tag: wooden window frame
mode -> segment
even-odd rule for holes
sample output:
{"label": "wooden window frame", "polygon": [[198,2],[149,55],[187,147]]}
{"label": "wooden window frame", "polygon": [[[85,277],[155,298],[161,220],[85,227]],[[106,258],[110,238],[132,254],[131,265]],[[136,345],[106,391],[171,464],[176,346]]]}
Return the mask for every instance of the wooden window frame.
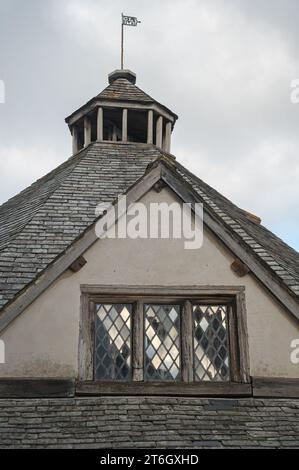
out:
{"label": "wooden window frame", "polygon": [[[217,395],[246,395],[250,388],[248,344],[245,298],[245,287],[207,286],[180,287],[176,286],[162,287],[133,286],[81,285],[81,307],[79,341],[79,354],[77,393],[85,395],[94,394],[120,394],[124,393],[137,394],[185,394],[198,395],[211,393]],[[178,303],[182,305],[181,322],[181,364],[181,382],[143,382],[143,372],[144,320],[143,307],[144,303],[154,303],[165,304]],[[101,303],[116,303],[133,304],[131,329],[132,327],[132,378],[132,382],[94,381],[94,348],[95,306]],[[205,305],[228,305],[228,327],[230,354],[230,366],[231,380],[226,382],[194,382],[193,375],[193,343],[190,339],[193,331],[192,304],[199,303]]]}

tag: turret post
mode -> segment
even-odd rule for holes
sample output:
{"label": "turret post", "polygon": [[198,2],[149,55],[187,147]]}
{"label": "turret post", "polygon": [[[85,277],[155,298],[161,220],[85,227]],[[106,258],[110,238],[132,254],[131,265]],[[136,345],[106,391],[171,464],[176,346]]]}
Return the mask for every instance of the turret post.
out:
{"label": "turret post", "polygon": [[128,115],[128,111],[127,109],[123,109],[122,116],[122,140],[123,142],[127,142],[127,127]]}
{"label": "turret post", "polygon": [[72,128],[72,150],[73,154],[76,154],[78,151],[78,130],[77,126],[74,125]]}
{"label": "turret post", "polygon": [[147,142],[148,144],[152,144],[153,142],[153,110],[149,110],[148,113],[148,121],[147,138]]}
{"label": "turret post", "polygon": [[171,123],[169,120],[166,124],[165,133],[165,151],[169,153],[170,153],[171,143]]}
{"label": "turret post", "polygon": [[97,119],[97,140],[99,141],[103,141],[103,108],[101,107],[98,108]]}
{"label": "turret post", "polygon": [[156,129],[156,146],[162,148],[162,140],[163,122],[163,117],[161,116],[159,116],[157,120]]}
{"label": "turret post", "polygon": [[85,116],[84,123],[84,147],[88,146],[91,142],[91,121],[89,117],[87,116]]}

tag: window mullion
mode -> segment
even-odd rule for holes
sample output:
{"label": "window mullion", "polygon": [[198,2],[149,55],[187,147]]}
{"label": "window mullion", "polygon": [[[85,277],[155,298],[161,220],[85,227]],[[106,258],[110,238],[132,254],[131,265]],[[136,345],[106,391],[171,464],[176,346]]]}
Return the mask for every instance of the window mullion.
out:
{"label": "window mullion", "polygon": [[193,382],[193,336],[192,313],[192,305],[190,301],[185,301],[183,305],[182,311],[181,324],[181,353],[182,381],[185,382]]}
{"label": "window mullion", "polygon": [[143,361],[144,363],[144,325],[143,302],[139,300],[134,304],[133,310],[132,343],[132,377],[133,381],[143,381],[144,377],[143,369],[144,367]]}
{"label": "window mullion", "polygon": [[240,370],[239,358],[238,349],[237,332],[237,328],[235,314],[233,306],[229,306],[228,311],[228,325],[229,339],[230,357],[230,361],[231,381],[236,382],[240,382],[240,374],[239,370]]}
{"label": "window mullion", "polygon": [[90,300],[90,305],[89,309],[91,313],[90,320],[91,341],[90,346],[91,361],[89,369],[90,369],[89,375],[89,379],[94,380],[95,374],[94,375],[95,367],[95,324],[96,306],[95,302],[91,301]]}
{"label": "window mullion", "polygon": [[94,380],[94,341],[95,343],[94,329],[95,303],[89,300],[89,296],[83,294],[82,299],[81,310],[82,308],[81,319],[79,337],[79,353],[79,374],[80,380],[89,381]]}

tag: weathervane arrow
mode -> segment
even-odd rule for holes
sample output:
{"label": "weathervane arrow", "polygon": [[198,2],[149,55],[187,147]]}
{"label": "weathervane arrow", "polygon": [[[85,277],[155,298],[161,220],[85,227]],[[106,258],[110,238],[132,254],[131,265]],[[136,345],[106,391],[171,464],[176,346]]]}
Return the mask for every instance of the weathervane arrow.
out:
{"label": "weathervane arrow", "polygon": [[121,35],[121,69],[123,69],[124,55],[124,26],[137,26],[139,22],[140,24],[141,22],[136,17],[124,15],[122,12],[122,16]]}

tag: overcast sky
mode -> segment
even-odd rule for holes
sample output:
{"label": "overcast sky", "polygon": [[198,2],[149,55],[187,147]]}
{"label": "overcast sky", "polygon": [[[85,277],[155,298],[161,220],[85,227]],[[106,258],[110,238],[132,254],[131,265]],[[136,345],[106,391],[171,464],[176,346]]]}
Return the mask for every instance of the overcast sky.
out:
{"label": "overcast sky", "polygon": [[119,66],[120,34],[120,12],[138,17],[143,22],[136,28],[125,28],[125,67],[137,72],[137,85],[179,115],[173,136],[172,153],[193,172],[242,208],[260,216],[264,224],[299,251],[299,105],[290,101],[291,81],[299,77],[299,0],[293,0],[106,0],[0,0],[0,80],[4,81],[6,89],[6,102],[0,105],[0,204],[71,156],[71,139],[64,118],[107,86],[107,74]]}

